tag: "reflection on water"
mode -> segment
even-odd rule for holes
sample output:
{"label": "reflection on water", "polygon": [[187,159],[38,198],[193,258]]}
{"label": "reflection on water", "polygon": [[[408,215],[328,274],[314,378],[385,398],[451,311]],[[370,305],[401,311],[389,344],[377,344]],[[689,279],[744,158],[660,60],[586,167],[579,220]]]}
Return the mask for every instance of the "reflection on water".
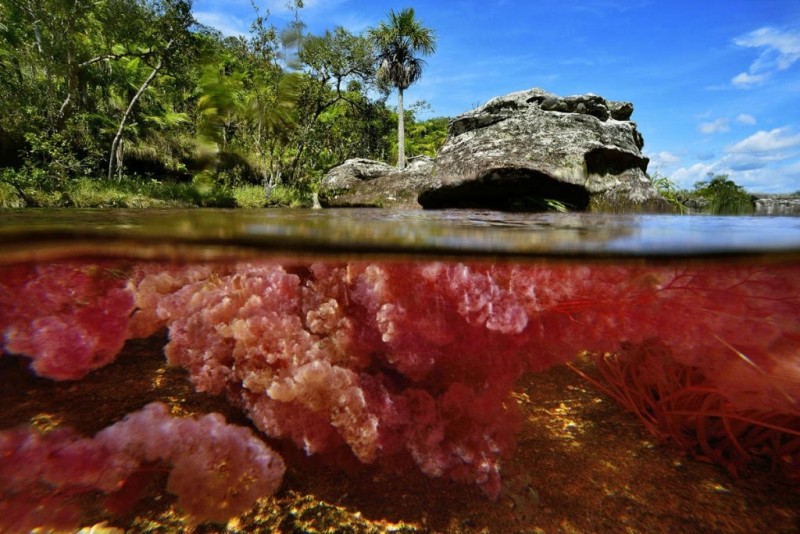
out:
{"label": "reflection on water", "polygon": [[[800,247],[800,218],[668,216],[655,215],[551,214],[521,214],[480,211],[276,210],[24,210],[3,212],[0,227],[0,250],[4,259],[59,250],[67,239],[82,240],[89,247],[101,238],[107,246],[109,239],[146,246],[164,243],[205,245],[208,252],[221,247],[256,248],[262,254],[272,251],[347,254],[367,253],[502,256],[589,254],[594,256],[611,255],[653,255],[668,256],[719,253],[796,252]],[[146,249],[131,251],[145,256]]]}
{"label": "reflection on water", "polygon": [[[189,521],[221,521],[257,506],[237,520],[249,528],[282,529],[304,502],[333,521],[312,493],[335,494],[340,473],[350,473],[349,489],[339,496],[354,511],[371,511],[376,522],[410,522],[401,528],[459,531],[565,528],[596,530],[598,508],[613,522],[624,514],[634,532],[718,524],[722,517],[747,530],[798,524],[798,497],[793,488],[800,475],[800,219],[500,214],[491,212],[265,211],[8,211],[0,229],[0,341],[3,414],[0,423],[0,512],[0,530],[23,530],[41,526],[70,528],[106,519],[123,528],[175,508]],[[635,416],[650,438],[722,469],[710,476],[698,466],[681,473],[660,452],[629,454],[648,438],[599,438],[618,412],[596,410],[611,399]],[[731,496],[729,476],[766,477],[761,492],[778,483],[780,497],[740,488]],[[666,491],[673,499],[699,492],[680,508],[647,496]],[[187,416],[222,411],[235,426]],[[544,371],[565,362],[573,371],[562,376]],[[603,487],[578,489],[573,479],[593,481]],[[273,500],[254,502],[283,484]],[[327,463],[308,467],[304,455]],[[382,501],[381,487],[399,495]]]}

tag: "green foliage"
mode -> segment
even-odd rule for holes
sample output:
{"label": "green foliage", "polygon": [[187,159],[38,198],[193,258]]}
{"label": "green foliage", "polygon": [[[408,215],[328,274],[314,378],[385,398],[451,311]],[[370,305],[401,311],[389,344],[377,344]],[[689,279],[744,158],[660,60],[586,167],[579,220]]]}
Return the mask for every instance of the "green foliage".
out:
{"label": "green foliage", "polygon": [[271,190],[268,201],[268,205],[272,206],[289,207],[311,207],[313,202],[312,197],[312,193],[306,188],[293,187],[278,185]]}
{"label": "green foliage", "polygon": [[[0,0],[0,182],[0,206],[62,206],[261,205],[263,201],[256,192],[270,190],[269,204],[309,205],[320,178],[329,168],[351,157],[386,159],[394,151],[391,133],[396,116],[387,108],[377,75],[372,37],[337,28],[318,35],[305,35],[298,15],[303,1],[290,2],[296,19],[283,29],[273,26],[267,13],[256,10],[249,36],[227,37],[192,20],[190,0]],[[409,150],[416,154],[435,154],[444,135],[443,122],[409,120]],[[433,32],[419,24],[407,10],[396,15],[399,30],[417,30],[422,40],[408,39],[409,50],[433,52]],[[413,81],[410,70],[402,83]]]}
{"label": "green foliage", "polygon": [[156,180],[144,177],[125,177],[121,180],[83,177],[71,179],[49,180],[38,171],[27,171],[19,172],[7,169],[0,174],[0,208],[27,207],[139,208],[196,207],[235,207],[237,203],[234,196],[235,190],[216,183],[204,184]]}
{"label": "green foliage", "polygon": [[25,202],[16,190],[9,184],[0,181],[0,208],[18,208],[25,207]]}
{"label": "green foliage", "polygon": [[424,27],[420,21],[415,18],[415,12],[413,8],[406,8],[397,13],[392,9],[388,15],[388,20],[382,22],[375,28],[369,30],[369,34],[374,42],[378,52],[379,67],[378,76],[380,80],[402,91],[406,89],[421,78],[424,62],[418,55],[430,55],[435,51],[436,45],[435,33],[429,28]]}
{"label": "green foliage", "polygon": [[63,186],[63,180],[48,173],[44,170],[31,167],[27,167],[19,170],[9,169],[3,169],[0,175],[0,183],[14,190],[17,198],[8,197],[12,205],[5,207],[18,207],[19,199],[26,207],[36,207],[57,206],[61,205],[60,198],[62,194],[59,188]]}
{"label": "green foliage", "polygon": [[67,196],[69,200],[69,205],[80,208],[96,208],[119,207],[127,207],[125,200],[126,196],[123,192],[118,190],[113,186],[113,182],[110,184],[104,181],[95,181],[85,178],[81,178],[72,181],[67,190]]}
{"label": "green foliage", "polygon": [[417,121],[416,114],[421,111],[430,111],[431,107],[426,101],[414,103],[406,113],[405,121],[406,127],[406,150],[411,157],[424,155],[435,158],[446,140],[449,117],[436,117],[421,121]]}
{"label": "green foliage", "polygon": [[267,206],[267,199],[264,187],[251,185],[240,186],[234,187],[232,193],[237,207],[246,208],[261,208]]}
{"label": "green foliage", "polygon": [[445,117],[438,117],[419,122],[415,122],[407,129],[407,147],[411,155],[426,155],[432,157],[436,157],[439,151],[446,141],[449,118]]}
{"label": "green foliage", "polygon": [[694,187],[693,195],[705,199],[708,203],[707,212],[716,215],[744,215],[753,214],[755,207],[753,197],[740,186],[728,178],[725,174],[717,175],[709,174],[709,180],[697,182]]}
{"label": "green foliage", "polygon": [[674,182],[667,177],[655,172],[649,179],[660,195],[678,210],[678,213],[682,214],[686,213],[687,208],[684,202],[686,195],[684,191],[680,190]]}
{"label": "green foliage", "polygon": [[[154,80],[153,85],[163,84],[160,90],[180,86],[187,61],[191,58],[192,38],[187,29],[192,22],[189,2],[185,0],[120,0],[64,2],[60,0],[38,0],[34,2],[5,2],[0,5],[0,19],[11,21],[0,32],[0,101],[8,104],[0,116],[0,131],[5,132],[28,166],[42,168],[66,178],[80,176],[88,172],[97,173],[107,159],[115,130],[120,130],[121,138],[132,139],[146,134],[149,126],[142,116],[174,118],[173,110],[162,108],[167,99],[152,98],[153,94],[142,94],[137,111],[123,114],[133,101],[133,97],[156,64],[170,80]],[[166,123],[162,120],[155,126],[162,129]]]}
{"label": "green foliage", "polygon": [[300,88],[296,118],[296,128],[290,132],[290,163],[284,170],[283,179],[290,181],[315,182],[326,169],[353,157],[378,157],[386,152],[387,146],[382,142],[386,116],[383,100],[374,101],[368,96],[376,84],[372,44],[366,37],[355,35],[340,27],[319,36],[303,36],[299,43],[298,58],[303,74],[300,78]]}

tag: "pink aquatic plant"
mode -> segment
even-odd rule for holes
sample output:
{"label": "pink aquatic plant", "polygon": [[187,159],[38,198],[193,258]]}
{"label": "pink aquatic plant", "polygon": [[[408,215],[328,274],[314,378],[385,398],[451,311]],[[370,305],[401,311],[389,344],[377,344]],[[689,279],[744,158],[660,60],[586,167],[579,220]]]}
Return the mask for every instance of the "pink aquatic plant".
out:
{"label": "pink aquatic plant", "polygon": [[513,384],[525,368],[525,351],[530,338],[523,334],[527,323],[526,312],[508,292],[507,280],[498,284],[485,269],[433,264],[422,268],[413,264],[320,264],[294,269],[268,264],[246,264],[234,269],[232,274],[191,283],[158,303],[158,314],[169,325],[170,339],[165,351],[170,362],[188,369],[197,390],[226,394],[245,409],[258,427],[270,436],[289,437],[311,454],[345,444],[362,462],[390,461],[397,455],[410,456],[426,474],[479,483],[490,496],[499,493],[499,459],[511,446],[519,421],[513,405],[505,402]]}
{"label": "pink aquatic plant", "polygon": [[[800,396],[800,279],[793,264],[733,265],[626,262],[569,263],[333,262],[311,264],[260,262],[169,266],[145,263],[123,271],[119,278],[97,274],[119,272],[85,263],[61,264],[49,268],[8,268],[0,285],[5,351],[30,355],[36,373],[57,379],[77,378],[112,358],[126,336],[147,336],[165,327],[170,335],[165,352],[170,363],[187,369],[196,390],[224,396],[244,410],[259,430],[272,437],[290,439],[310,455],[346,449],[362,462],[404,466],[411,460],[426,474],[479,485],[490,497],[499,495],[501,461],[511,451],[520,419],[510,393],[520,375],[570,361],[583,351],[595,354],[609,392],[630,407],[677,406],[673,413],[680,421],[655,418],[661,432],[684,435],[694,423],[695,442],[678,442],[710,453],[727,446],[749,460],[766,441],[781,440],[768,454],[782,454],[781,465],[797,465],[797,400]],[[43,336],[35,322],[76,325],[80,342],[65,328]],[[743,438],[752,422],[764,422],[758,441]],[[713,400],[699,400],[701,391],[713,391]],[[723,452],[714,459],[736,456]],[[624,402],[637,394],[641,401]]]}
{"label": "pink aquatic plant", "polygon": [[166,489],[178,497],[178,505],[196,520],[224,521],[251,508],[257,498],[274,492],[280,484],[284,470],[283,461],[248,429],[226,424],[219,414],[210,414],[196,419],[171,417],[165,404],[153,403],[101,431],[92,438],[82,438],[66,427],[48,433],[22,428],[0,432],[0,526],[4,532],[25,532],[40,526],[62,529],[74,528],[80,523],[80,507],[77,496],[93,492],[112,494],[120,490],[142,465],[157,462],[171,470]]}
{"label": "pink aquatic plant", "polygon": [[114,360],[128,336],[129,317],[134,308],[133,294],[126,287],[128,274],[125,267],[113,262],[57,262],[51,263],[0,266],[0,348],[9,353],[29,356],[32,360],[32,369],[41,376],[62,380],[80,379],[92,370],[101,367]]}

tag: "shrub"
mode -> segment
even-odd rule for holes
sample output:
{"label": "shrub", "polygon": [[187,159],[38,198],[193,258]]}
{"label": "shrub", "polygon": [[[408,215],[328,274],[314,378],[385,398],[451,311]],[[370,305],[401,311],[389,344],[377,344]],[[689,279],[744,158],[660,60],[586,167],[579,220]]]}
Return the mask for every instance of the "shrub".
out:
{"label": "shrub", "polygon": [[753,197],[740,186],[728,178],[728,175],[709,175],[709,180],[695,183],[694,194],[708,200],[708,213],[716,215],[748,215],[753,213],[755,208]]}
{"label": "shrub", "polygon": [[0,208],[16,208],[25,207],[25,202],[14,187],[7,183],[0,181]]}
{"label": "shrub", "polygon": [[313,203],[312,194],[309,190],[302,188],[283,185],[277,185],[271,189],[268,200],[268,204],[272,206],[301,207],[311,207]]}
{"label": "shrub", "polygon": [[244,208],[260,208],[265,207],[267,203],[267,199],[264,188],[262,186],[250,185],[245,185],[241,186],[233,187],[232,194],[237,207]]}

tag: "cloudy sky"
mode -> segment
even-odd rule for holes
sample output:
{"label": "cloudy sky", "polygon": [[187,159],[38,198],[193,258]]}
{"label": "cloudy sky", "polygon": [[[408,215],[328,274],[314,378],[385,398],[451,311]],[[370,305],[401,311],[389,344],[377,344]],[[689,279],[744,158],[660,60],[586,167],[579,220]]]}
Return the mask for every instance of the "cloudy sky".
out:
{"label": "cloudy sky", "polygon": [[[501,94],[538,86],[562,96],[591,92],[610,99],[634,102],[634,119],[645,138],[645,153],[652,159],[648,171],[666,176],[686,188],[710,174],[725,173],[752,192],[800,192],[800,0],[403,0],[399,3],[380,0],[307,0],[300,16],[313,34],[341,25],[356,34],[384,19],[389,10],[414,7],[418,17],[438,35],[437,53],[428,59],[424,77],[407,91],[407,102],[426,100],[436,115],[455,116]],[[254,13],[250,0],[194,0],[195,18],[228,34],[246,34]],[[288,18],[284,0],[253,0],[262,9],[269,10],[272,22],[281,27]]]}

